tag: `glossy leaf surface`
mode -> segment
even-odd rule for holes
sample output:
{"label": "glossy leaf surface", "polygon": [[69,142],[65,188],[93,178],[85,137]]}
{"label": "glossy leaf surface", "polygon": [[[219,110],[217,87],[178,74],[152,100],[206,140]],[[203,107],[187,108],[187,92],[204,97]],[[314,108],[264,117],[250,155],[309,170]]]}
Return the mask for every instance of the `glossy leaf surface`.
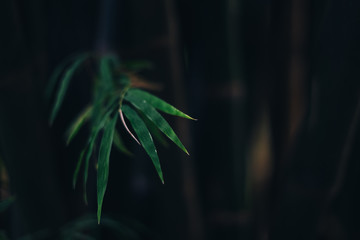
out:
{"label": "glossy leaf surface", "polygon": [[138,109],[145,114],[145,116],[151,120],[167,137],[171,140],[181,149],[186,153],[189,154],[188,152],[175,133],[166,120],[157,112],[155,108],[150,105],[146,100],[133,95],[127,95],[126,100],[127,100]]}
{"label": "glossy leaf surface", "polygon": [[166,102],[155,96],[147,92],[140,90],[141,89],[131,88],[127,93],[125,97],[125,99],[129,99],[130,100],[136,98],[141,99],[146,101],[155,108],[161,111],[172,115],[181,117],[193,120],[197,120],[193,118],[182,112]]}
{"label": "glossy leaf surface", "polygon": [[156,148],[153,141],[152,137],[146,125],[139,115],[129,106],[124,104],[122,107],[122,110],[126,117],[130,122],[130,123],[134,130],[141,144],[147,153],[150,157],[161,180],[163,184],[164,182],[163,175],[162,171]]}

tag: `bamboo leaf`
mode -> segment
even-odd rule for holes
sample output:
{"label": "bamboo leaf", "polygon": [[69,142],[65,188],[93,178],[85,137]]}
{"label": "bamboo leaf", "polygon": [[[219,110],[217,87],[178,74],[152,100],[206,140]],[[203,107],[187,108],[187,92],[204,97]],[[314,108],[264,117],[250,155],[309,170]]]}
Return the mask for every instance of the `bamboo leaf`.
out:
{"label": "bamboo leaf", "polygon": [[136,96],[132,95],[126,95],[129,97],[125,98],[127,100],[138,109],[144,113],[166,136],[171,140],[181,149],[187,154],[189,155],[188,151],[186,149],[177,136],[166,120],[157,112],[155,108],[150,105],[145,99],[142,100]]}
{"label": "bamboo leaf", "polygon": [[51,115],[50,118],[50,124],[52,124],[60,108],[66,94],[70,81],[73,76],[75,72],[83,62],[88,56],[88,54],[84,54],[75,61],[68,69],[65,73],[63,78],[58,89],[54,105],[52,109]]}
{"label": "bamboo leaf", "polygon": [[67,133],[67,146],[76,135],[82,126],[85,122],[90,117],[92,109],[92,106],[88,106],[83,110],[71,125],[68,130]]}
{"label": "bamboo leaf", "polygon": [[113,54],[108,54],[107,56],[109,60],[110,65],[112,68],[113,69],[118,69],[116,68],[120,67],[121,64],[120,63],[119,57],[117,55]]}
{"label": "bamboo leaf", "polygon": [[113,86],[112,73],[110,63],[111,65],[111,58],[107,56],[105,56],[101,58],[100,63],[100,78],[104,86],[105,90],[111,89]]}
{"label": "bamboo leaf", "polygon": [[122,139],[119,133],[115,129],[114,136],[114,141],[113,141],[116,148],[121,152],[127,155],[128,156],[133,156],[133,154],[128,150],[124,144]]}
{"label": "bamboo leaf", "polygon": [[82,151],[80,154],[76,167],[74,172],[73,179],[73,188],[75,189],[77,181],[78,176],[81,166],[84,154],[85,154],[87,147],[87,145]]}
{"label": "bamboo leaf", "polygon": [[114,109],[109,109],[103,116],[99,124],[93,128],[91,137],[89,139],[89,147],[87,151],[87,153],[85,161],[84,174],[84,199],[85,203],[87,203],[86,184],[87,186],[88,173],[90,158],[93,152],[94,147],[97,137],[99,133],[103,128],[111,113],[114,112]]}
{"label": "bamboo leaf", "polygon": [[112,119],[106,122],[104,128],[104,133],[101,142],[98,159],[97,185],[97,192],[98,208],[97,215],[98,219],[98,223],[100,223],[101,214],[103,201],[107,185],[109,172],[109,161],[112,143],[113,143],[114,130],[116,125],[117,115],[115,114]]}
{"label": "bamboo leaf", "polygon": [[88,55],[88,53],[82,53],[84,54],[80,54],[72,55],[67,58],[58,65],[55,69],[50,78],[45,91],[45,98],[48,100],[53,92],[56,85],[56,83],[59,78],[68,64],[69,64],[78,58],[80,58],[84,55]]}
{"label": "bamboo leaf", "polygon": [[138,111],[138,113],[145,123],[151,133],[151,134],[154,138],[155,139],[160,142],[163,146],[168,147],[169,145],[166,138],[165,138],[163,134],[155,124],[150,120],[140,111]]}
{"label": "bamboo leaf", "polygon": [[150,133],[144,122],[138,114],[129,106],[125,104],[122,107],[122,111],[123,111],[126,117],[130,122],[144,149],[152,160],[152,161],[159,176],[162,182],[163,183],[164,183],[163,174],[161,168],[160,162],[158,156],[157,151]]}
{"label": "bamboo leaf", "polygon": [[163,112],[173,115],[193,120],[197,120],[182,112],[166,102],[155,96],[147,92],[140,90],[141,89],[131,88],[133,89],[129,89],[125,97],[125,99],[130,101],[135,98],[144,100],[146,101],[155,108]]}
{"label": "bamboo leaf", "polygon": [[114,106],[113,108],[107,111],[104,115],[100,117],[101,120],[98,125],[93,128],[91,134],[87,143],[85,147],[82,151],[79,158],[74,174],[73,179],[73,187],[75,188],[78,176],[84,156],[85,154],[85,159],[84,174],[83,179],[84,177],[84,200],[87,204],[86,185],[87,185],[88,173],[90,159],[93,152],[94,146],[98,135],[102,128],[103,128],[106,121],[111,113],[115,111]]}

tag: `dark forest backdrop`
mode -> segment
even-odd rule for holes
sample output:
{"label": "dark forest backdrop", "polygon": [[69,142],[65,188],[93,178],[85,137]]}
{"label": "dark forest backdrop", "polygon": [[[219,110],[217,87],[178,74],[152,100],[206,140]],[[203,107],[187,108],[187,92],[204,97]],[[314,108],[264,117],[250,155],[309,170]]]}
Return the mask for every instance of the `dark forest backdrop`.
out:
{"label": "dark forest backdrop", "polygon": [[[360,77],[360,1],[354,0],[229,0],[219,1],[181,0],[109,0],[45,1],[3,0],[1,4],[0,77],[0,153],[1,163],[0,198],[4,201],[14,195],[15,201],[0,214],[0,227],[3,239],[61,239],[66,231],[70,239],[85,239],[90,236],[96,239],[116,239],[115,231],[127,232],[131,229],[144,239],[360,239],[359,151]],[[105,196],[103,212],[105,217],[118,223],[114,229],[91,222],[85,225],[84,219],[93,219],[96,211],[96,187],[95,168],[90,172],[89,187],[89,206],[83,203],[81,190],[72,190],[71,180],[78,154],[81,149],[81,138],[86,139],[86,132],[81,132],[78,140],[66,148],[64,132],[68,124],[88,99],[89,79],[79,78],[72,82],[65,105],[53,127],[49,127],[49,103],[44,100],[44,89],[53,70],[63,59],[72,54],[89,50],[101,52],[114,51],[124,60],[148,60],[154,65],[153,69],[140,72],[142,77],[162,87],[156,94],[198,119],[196,123],[168,118],[191,153],[189,158],[174,146],[162,147],[159,152],[165,175],[165,185],[161,184],[146,153],[129,139],[125,143],[135,155],[131,158],[112,150],[108,190]]]}

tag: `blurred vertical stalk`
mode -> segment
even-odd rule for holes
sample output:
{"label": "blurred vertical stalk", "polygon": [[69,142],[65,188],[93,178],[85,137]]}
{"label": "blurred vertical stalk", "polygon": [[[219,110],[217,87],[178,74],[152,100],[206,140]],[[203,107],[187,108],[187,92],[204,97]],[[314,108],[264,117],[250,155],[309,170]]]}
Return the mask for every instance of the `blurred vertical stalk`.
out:
{"label": "blurred vertical stalk", "polygon": [[115,25],[116,21],[114,19],[116,15],[116,2],[118,1],[110,0],[102,0],[104,1],[100,1],[100,8],[99,21],[97,33],[97,38],[95,44],[96,51],[100,53],[107,53],[110,49],[111,51],[111,40],[113,35],[112,34],[117,31],[115,31]]}
{"label": "blurred vertical stalk", "polygon": [[271,2],[270,14],[269,37],[269,66],[270,82],[269,99],[268,99],[270,110],[272,159],[272,174],[268,185],[265,217],[267,221],[266,232],[265,237],[272,239],[271,232],[274,220],[278,214],[277,210],[278,199],[281,192],[282,179],[284,172],[284,168],[286,161],[286,153],[288,145],[289,119],[289,70],[291,51],[291,37],[290,33],[291,27],[292,1],[284,0],[275,0]]}
{"label": "blurred vertical stalk", "polygon": [[293,0],[291,11],[291,48],[289,80],[289,129],[288,136],[290,144],[291,144],[296,134],[298,128],[304,116],[306,103],[305,102],[305,84],[308,78],[308,54],[306,50],[308,48],[307,35],[307,29],[308,21],[307,17],[308,7],[308,1],[304,0]]}
{"label": "blurred vertical stalk", "polygon": [[[3,68],[0,75],[2,80],[8,84],[0,85],[0,139],[1,153],[9,175],[11,192],[16,195],[16,201],[13,212],[14,220],[9,231],[11,237],[15,239],[26,233],[48,228],[54,228],[63,223],[66,213],[63,207],[60,189],[60,184],[57,180],[55,158],[51,151],[51,137],[46,123],[42,117],[44,106],[40,98],[45,80],[46,70],[49,26],[48,21],[48,5],[47,1],[28,2],[24,1],[12,1],[11,8],[3,7],[3,12],[9,13],[8,17],[4,22],[15,22],[15,35],[10,31],[4,39],[9,47],[4,48],[1,56],[4,63],[16,56],[10,67]],[[17,44],[14,49],[21,49],[18,54],[10,47],[13,43]]]}
{"label": "blurred vertical stalk", "polygon": [[[184,86],[182,81],[183,77],[183,65],[181,59],[182,54],[181,53],[178,40],[179,38],[179,29],[174,0],[165,0],[165,5],[166,17],[168,24],[169,51],[169,55],[171,70],[171,77],[173,85],[173,89],[175,105],[180,106],[186,111],[185,106],[186,106]],[[191,158],[190,160],[187,156],[182,155],[181,159],[183,176],[182,181],[183,188],[187,210],[188,235],[185,239],[194,240],[200,240],[204,238],[203,225],[203,221],[200,212],[196,178],[195,180],[194,165]],[[177,119],[176,122],[177,129],[179,129],[179,136],[182,140],[185,146],[189,146],[191,150],[191,139],[189,126],[188,122]]]}
{"label": "blurred vertical stalk", "polygon": [[274,159],[273,174],[271,184],[269,191],[269,202],[268,207],[269,215],[268,222],[270,230],[269,235],[269,239],[280,239],[280,236],[286,236],[287,229],[283,228],[284,216],[288,210],[283,202],[285,192],[287,188],[288,180],[290,161],[290,155],[293,150],[294,144],[300,125],[304,118],[306,102],[306,89],[308,81],[309,65],[308,60],[308,37],[307,33],[308,27],[308,9],[309,1],[305,0],[282,1],[274,1],[272,14],[271,37],[272,56],[273,80],[272,84],[274,89],[271,100],[272,107],[272,131],[274,143],[274,151],[273,155]]}
{"label": "blurred vertical stalk", "polygon": [[242,39],[240,35],[242,29],[239,23],[241,8],[241,1],[235,0],[227,0],[227,41],[228,45],[229,77],[231,89],[230,88],[231,100],[231,110],[230,115],[232,134],[231,138],[232,140],[232,151],[231,155],[233,168],[233,176],[235,199],[236,205],[235,207],[237,211],[243,206],[244,198],[242,189],[244,189],[244,169],[246,169],[244,157],[244,125],[244,100],[243,96],[244,92],[243,73],[243,64],[240,51],[242,44]]}

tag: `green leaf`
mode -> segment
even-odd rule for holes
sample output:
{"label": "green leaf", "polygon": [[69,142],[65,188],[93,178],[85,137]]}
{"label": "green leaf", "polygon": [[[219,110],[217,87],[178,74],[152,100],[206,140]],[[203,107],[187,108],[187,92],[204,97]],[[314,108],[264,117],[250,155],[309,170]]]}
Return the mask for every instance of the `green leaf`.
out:
{"label": "green leaf", "polygon": [[[78,58],[81,58],[84,54],[83,52],[83,54],[78,54],[72,55],[67,58],[58,65],[55,69],[50,78],[45,91],[45,97],[47,100],[51,98],[50,97],[56,85],[56,83],[59,78],[64,70],[66,66]],[[86,54],[88,54],[89,53],[85,53]]]}
{"label": "green leaf", "polygon": [[125,99],[130,101],[135,98],[141,99],[146,101],[155,108],[166,113],[177,116],[193,120],[197,120],[184,113],[157,97],[147,92],[140,90],[141,89],[131,88],[133,89],[129,89],[125,97]]}
{"label": "green leaf", "polygon": [[83,62],[88,56],[88,54],[84,54],[75,61],[68,69],[65,73],[63,78],[58,89],[54,105],[52,109],[51,115],[50,118],[50,124],[52,124],[60,108],[65,96],[67,90],[71,79],[73,76],[75,72]]}
{"label": "green leaf", "polygon": [[129,106],[125,104],[123,104],[121,109],[124,113],[126,117],[130,122],[138,138],[144,149],[152,160],[152,161],[159,176],[162,182],[163,183],[164,183],[163,174],[161,168],[160,162],[158,156],[157,151],[150,133],[144,122],[138,114]]}
{"label": "green leaf", "polygon": [[84,170],[83,182],[84,192],[84,201],[87,206],[88,201],[87,200],[87,188],[88,172],[90,159],[92,155],[93,151],[97,136],[98,132],[96,132],[96,133],[92,138],[91,136],[89,146],[86,153],[86,154]]}
{"label": "green leaf", "polygon": [[100,78],[104,87],[105,90],[111,89],[113,86],[112,73],[110,63],[111,65],[111,58],[108,56],[103,56],[100,60]]}
{"label": "green leaf", "polygon": [[107,56],[109,60],[110,64],[110,67],[111,65],[112,69],[116,69],[116,68],[120,67],[121,64],[120,63],[119,57],[115,54],[108,54]]}
{"label": "green leaf", "polygon": [[74,173],[73,178],[73,188],[75,189],[77,181],[78,176],[81,166],[84,154],[85,154],[87,147],[87,145],[81,152],[78,160],[77,163]]}
{"label": "green leaf", "polygon": [[71,125],[68,130],[67,133],[67,146],[76,135],[82,126],[85,122],[90,117],[92,109],[92,106],[87,106],[79,115]]}
{"label": "green leaf", "polygon": [[147,126],[149,130],[150,131],[152,136],[163,145],[163,146],[168,147],[169,145],[166,138],[165,138],[163,134],[155,124],[150,120],[140,111],[138,111],[138,113],[143,120]]}
{"label": "green leaf", "polygon": [[114,136],[114,144],[117,149],[121,152],[127,155],[128,156],[133,156],[133,154],[128,150],[124,144],[122,139],[119,133],[115,129]]}
{"label": "green leaf", "polygon": [[105,124],[109,117],[112,112],[114,112],[114,109],[111,109],[107,111],[102,118],[101,122],[96,126],[93,129],[91,137],[89,139],[89,147],[87,151],[86,160],[85,158],[84,177],[84,197],[85,203],[87,203],[86,184],[87,186],[88,173],[90,158],[93,152],[93,149],[98,135],[101,130],[102,129],[103,129]]}
{"label": "green leaf", "polygon": [[87,203],[86,187],[88,176],[88,171],[90,159],[91,155],[92,155],[94,146],[98,135],[108,118],[111,113],[114,112],[116,106],[114,106],[109,110],[102,116],[100,116],[100,121],[97,125],[93,127],[91,134],[87,143],[85,147],[82,151],[79,158],[74,174],[73,179],[73,187],[75,188],[78,176],[85,153],[86,154],[85,158],[84,175],[84,199]]}
{"label": "green leaf", "polygon": [[189,155],[188,151],[186,149],[177,136],[166,120],[157,112],[155,108],[148,104],[147,100],[143,99],[141,99],[138,97],[134,95],[126,95],[125,99],[128,101],[138,109],[144,113],[166,136],[171,140],[181,149],[187,154]]}
{"label": "green leaf", "polygon": [[103,201],[107,185],[109,172],[109,161],[112,143],[113,143],[114,130],[116,124],[117,116],[115,113],[111,120],[110,119],[105,123],[103,136],[101,142],[99,153],[98,161],[97,182],[97,191],[98,209],[97,213],[98,223],[100,223],[101,214]]}

